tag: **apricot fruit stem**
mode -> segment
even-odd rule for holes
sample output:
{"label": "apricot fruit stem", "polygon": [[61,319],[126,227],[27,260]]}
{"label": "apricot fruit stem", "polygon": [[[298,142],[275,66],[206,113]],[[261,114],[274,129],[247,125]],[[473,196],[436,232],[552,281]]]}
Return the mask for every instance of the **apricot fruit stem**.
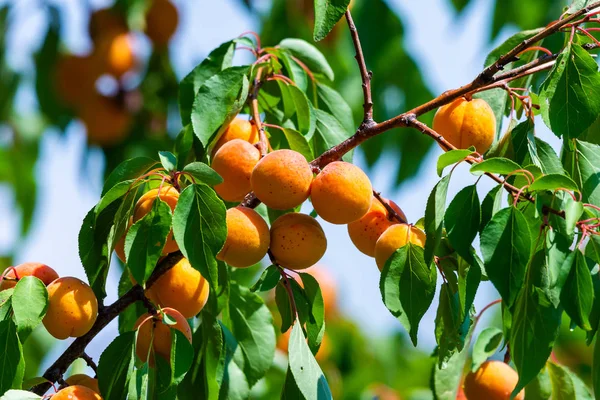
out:
{"label": "apricot fruit stem", "polygon": [[280,282],[286,290],[290,303],[290,305],[292,316],[297,317],[297,309],[292,289],[288,279],[292,279],[286,272],[284,268],[278,264],[274,256],[269,249],[267,253],[271,262],[271,263],[277,267],[282,279]]}
{"label": "apricot fruit stem", "polygon": [[252,112],[252,121],[256,126],[259,133],[259,144],[258,148],[261,154],[261,158],[265,156],[268,151],[268,147],[267,140],[264,128],[261,121],[260,116],[258,101],[258,93],[263,82],[262,79],[263,68],[258,68],[256,76],[254,80],[253,87],[250,97],[250,104]]}
{"label": "apricot fruit stem", "polygon": [[407,223],[407,221],[398,214],[387,202],[383,200],[380,194],[381,193],[374,190],[373,191],[373,195],[383,206],[387,211],[388,213],[388,220],[393,221],[394,219],[401,223]]}
{"label": "apricot fruit stem", "polygon": [[[16,269],[14,266],[10,266],[6,268],[0,276],[0,285],[5,278],[6,280],[17,281],[18,283],[19,277]],[[6,277],[6,275],[12,270],[15,277],[14,278]]]}
{"label": "apricot fruit stem", "polygon": [[497,299],[484,306],[481,310],[477,315],[475,319],[475,324],[477,324],[481,318],[485,311],[486,311],[493,306],[502,302],[502,299]]}

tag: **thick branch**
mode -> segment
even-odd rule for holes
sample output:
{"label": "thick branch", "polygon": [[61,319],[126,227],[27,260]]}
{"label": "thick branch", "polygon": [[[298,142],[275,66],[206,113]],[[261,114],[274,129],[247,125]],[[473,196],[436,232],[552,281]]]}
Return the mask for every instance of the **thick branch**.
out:
{"label": "thick branch", "polygon": [[371,89],[371,83],[372,73],[368,71],[366,65],[357,29],[352,18],[350,10],[347,10],[345,14],[350,31],[352,39],[356,52],[355,57],[358,64],[361,76],[364,101],[363,107],[364,109],[364,118],[361,126],[368,126],[373,124],[373,105]]}

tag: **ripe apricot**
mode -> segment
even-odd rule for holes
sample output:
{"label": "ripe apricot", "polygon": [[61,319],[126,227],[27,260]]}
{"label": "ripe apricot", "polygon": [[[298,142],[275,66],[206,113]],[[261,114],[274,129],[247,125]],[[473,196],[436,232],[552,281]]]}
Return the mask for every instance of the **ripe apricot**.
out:
{"label": "ripe apricot", "polygon": [[127,24],[123,15],[112,9],[106,8],[94,11],[91,15],[89,22],[89,34],[92,40],[96,42],[102,38],[113,37],[127,32]]}
{"label": "ripe apricot", "polygon": [[440,134],[449,142],[456,147],[460,149],[466,149],[473,145],[478,153],[483,154],[489,149],[493,142],[496,134],[496,119],[493,111],[486,101],[482,99],[476,99],[468,100],[462,97],[453,101],[453,102],[438,109],[433,120],[433,129]]}
{"label": "ripe apricot", "polygon": [[209,292],[209,285],[207,280],[201,275],[199,271],[192,267],[188,260],[182,257],[173,267],[159,277],[157,281],[149,288],[146,291],[146,295],[157,304],[164,307],[174,308],[178,311],[186,318],[191,318],[198,314],[203,308],[208,300]]}
{"label": "ripe apricot", "polygon": [[[134,209],[133,219],[133,223],[138,221],[150,212],[157,197],[158,197],[168,205],[174,212],[179,196],[179,192],[173,187],[169,185],[163,185],[160,189],[160,195],[158,188],[150,190],[142,195],[137,202]],[[179,248],[173,236],[172,229],[168,236],[163,249],[162,254],[163,255],[177,251]]]}
{"label": "ripe apricot", "polygon": [[424,247],[426,238],[424,232],[418,228],[407,224],[396,224],[389,227],[379,238],[376,243],[375,250],[375,257],[377,265],[381,271],[388,260],[396,250],[404,246],[409,242],[420,247]]}
{"label": "ripe apricot", "polygon": [[54,400],[102,400],[102,397],[98,393],[91,389],[82,385],[71,385],[73,386],[68,386],[60,390],[55,394],[50,397]]}
{"label": "ripe apricot", "polygon": [[276,219],[272,225],[270,233],[271,239],[271,244],[270,248],[273,255],[277,262],[282,266],[294,270],[307,268],[318,262],[324,254],[327,246],[327,241],[325,235],[321,226],[315,219],[308,215],[297,213],[288,213]]}
{"label": "ripe apricot", "polygon": [[[466,398],[471,399],[502,400],[508,400],[518,381],[518,373],[508,365],[500,361],[485,361],[475,373],[471,372],[465,377],[464,386],[464,391]],[[518,400],[524,400],[524,391],[522,391],[513,399]]]}
{"label": "ripe apricot", "polygon": [[227,210],[226,218],[227,228],[227,237],[222,249],[217,256],[218,259],[224,261],[228,264],[239,268],[243,268],[251,266],[257,263],[266,255],[269,248],[270,240],[270,234],[268,225],[260,215],[254,210],[246,207],[239,206]]}
{"label": "ripe apricot", "polygon": [[96,50],[95,54],[106,72],[117,78],[121,78],[125,73],[133,69],[136,64],[136,58],[133,49],[131,36],[127,33],[115,34],[101,39]]}
{"label": "ripe apricot", "polygon": [[95,322],[97,317],[98,307],[97,299],[91,287],[79,279],[74,277],[63,277],[55,280],[47,287],[48,293],[48,306],[46,314],[43,319],[43,323],[49,333],[57,339],[65,339],[69,337],[79,337],[85,335],[91,328]]}
{"label": "ripe apricot", "polygon": [[318,215],[326,221],[336,224],[346,224],[357,220],[366,214],[370,207],[373,198],[370,180],[362,170],[353,164],[337,161],[329,164],[317,175],[313,182],[310,195],[313,206]]}
{"label": "ripe apricot", "polygon": [[132,115],[115,99],[98,95],[95,95],[88,103],[82,104],[79,115],[86,128],[88,139],[89,142],[103,147],[109,147],[120,143],[127,137],[132,121]]}
{"label": "ripe apricot", "polygon": [[54,77],[57,93],[60,99],[67,105],[74,108],[79,108],[83,105],[89,103],[93,98],[95,94],[95,85],[96,81],[101,74],[101,69],[95,59],[91,56],[64,55],[59,58],[55,68]]}
{"label": "ripe apricot", "polygon": [[304,157],[298,152],[286,149],[282,149],[269,153],[257,163],[252,173],[251,180],[252,188],[257,198],[271,208],[281,210],[291,209],[301,204],[309,197],[313,176],[311,168],[309,164]]}
{"label": "ripe apricot", "polygon": [[248,192],[252,190],[250,179],[254,168],[261,158],[259,150],[251,144],[241,139],[234,139],[224,144],[216,153],[213,158],[211,166],[223,179],[223,182],[215,186],[214,189],[220,197],[226,201],[235,202],[241,201]]}
{"label": "ripe apricot", "polygon": [[[378,199],[373,198],[371,205],[367,213],[358,220],[348,224],[348,233],[353,243],[359,251],[371,257],[375,257],[375,247],[376,243],[379,238],[387,228],[400,222],[395,219],[391,219],[388,211]],[[382,199],[387,202],[402,219],[406,221],[406,216],[397,204],[390,200]]]}
{"label": "ripe apricot", "polygon": [[240,139],[254,145],[259,141],[259,134],[256,126],[249,121],[239,117],[237,117],[232,120],[215,145],[212,151],[213,157],[220,148],[226,143],[235,139]]}
{"label": "ripe apricot", "polygon": [[[173,325],[168,325],[163,322],[163,315],[152,317],[148,313],[140,316],[135,325],[135,329],[138,329],[136,345],[136,355],[144,362],[148,361],[149,367],[154,367],[155,363],[154,354],[156,353],[164,359],[170,361],[171,343],[171,329],[176,329],[183,333],[190,343],[192,342],[192,334],[190,326],[184,316],[176,310],[171,308],[163,308],[162,313],[166,314],[177,322]],[[152,345],[152,352],[150,352],[150,345]]]}
{"label": "ripe apricot", "polygon": [[66,379],[67,384],[72,386],[77,385],[83,386],[88,388],[99,394],[100,394],[100,388],[99,390],[98,380],[89,376],[85,374],[75,374]]}
{"label": "ripe apricot", "polygon": [[166,46],[172,36],[175,32],[178,24],[178,14],[177,9],[171,1],[167,0],[154,0],[147,12],[146,17],[146,21],[145,32],[155,46],[160,47]]}
{"label": "ripe apricot", "polygon": [[[41,280],[46,286],[59,277],[55,270],[45,264],[34,262],[28,262],[19,265],[8,271],[0,284],[0,291],[16,286],[17,280],[25,276],[34,276]],[[16,271],[16,277],[15,274],[15,269]]]}

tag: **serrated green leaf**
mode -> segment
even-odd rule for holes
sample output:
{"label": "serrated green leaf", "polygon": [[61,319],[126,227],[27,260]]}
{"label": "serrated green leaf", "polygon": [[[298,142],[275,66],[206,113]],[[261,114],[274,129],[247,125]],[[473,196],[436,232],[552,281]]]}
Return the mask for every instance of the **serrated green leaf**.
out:
{"label": "serrated green leaf", "polygon": [[585,330],[591,330],[589,318],[593,303],[594,291],[591,274],[584,256],[578,249],[577,249],[567,256],[565,263],[571,264],[569,273],[561,293],[561,302],[567,314],[579,327]]}
{"label": "serrated green leaf", "polygon": [[149,383],[149,367],[147,363],[146,363],[139,368],[135,369],[130,379],[129,383],[128,394],[128,398],[143,400],[150,400],[153,398],[151,389]]}
{"label": "serrated green leaf", "polygon": [[600,204],[600,146],[598,145],[578,140],[572,142],[574,150],[570,150],[566,145],[564,150],[563,163],[566,169],[569,174],[577,184],[582,194],[582,201],[586,203]]}
{"label": "serrated green leaf", "polygon": [[447,166],[455,164],[460,161],[464,159],[468,156],[474,152],[474,149],[454,149],[456,150],[451,150],[444,153],[440,155],[437,161],[437,170],[438,176],[442,176],[443,171]]}
{"label": "serrated green leaf", "polygon": [[319,41],[326,37],[338,21],[342,18],[349,6],[350,0],[315,0],[314,4],[315,16],[315,21],[313,33],[313,38],[315,41]]}
{"label": "serrated green leaf", "polygon": [[472,256],[471,249],[471,245],[478,233],[481,221],[481,213],[479,200],[476,185],[470,185],[461,190],[450,203],[445,213],[444,222],[450,242],[457,252],[469,262]]}
{"label": "serrated green leaf", "polygon": [[352,110],[342,95],[332,88],[321,83],[317,83],[317,94],[319,102],[318,107],[315,103],[316,108],[322,109],[330,113],[337,119],[347,132],[354,133],[356,129],[354,122]]}
{"label": "serrated green leaf", "polygon": [[471,173],[477,176],[481,175],[485,173],[491,173],[505,175],[511,174],[513,172],[518,169],[521,169],[521,166],[511,160],[504,158],[498,157],[493,158],[489,158],[479,163],[473,164],[470,169]]}
{"label": "serrated green leaf", "polygon": [[101,354],[98,364],[98,382],[101,393],[103,399],[108,400],[122,399],[126,397],[128,391],[129,381],[135,368],[135,332],[126,332],[116,337]]}
{"label": "serrated green leaf", "polygon": [[503,187],[502,185],[498,185],[488,192],[481,204],[481,216],[480,233],[484,229],[487,224],[492,218],[501,208],[502,203]]}
{"label": "serrated green leaf", "polygon": [[546,249],[546,263],[548,267],[548,287],[546,291],[548,297],[555,307],[559,307],[561,292],[571,269],[572,260],[567,260],[567,255],[570,254],[570,248],[571,242],[563,235],[552,229],[548,229],[546,233],[545,243]]}
{"label": "serrated green leaf", "polygon": [[188,173],[196,180],[202,183],[204,183],[210,186],[214,186],[223,182],[222,178],[219,174],[206,164],[201,162],[192,162],[184,167],[182,171]]}
{"label": "serrated green leaf", "polygon": [[20,389],[24,375],[25,365],[23,355],[23,350],[17,334],[17,328],[12,319],[0,321],[0,349],[2,349],[2,357],[0,357],[0,393],[4,393],[10,389]]}
{"label": "serrated green leaf", "polygon": [[426,263],[431,263],[434,255],[441,241],[447,193],[449,183],[451,175],[447,175],[440,180],[433,189],[428,199],[425,214],[425,220],[424,224],[426,236],[426,240],[424,252],[424,259]]}
{"label": "serrated green leaf", "polygon": [[591,394],[584,383],[572,372],[566,367],[549,362],[547,365],[552,385],[552,399],[555,400],[572,400],[570,399],[592,400]]}
{"label": "serrated green leaf", "polygon": [[313,45],[301,39],[291,38],[286,38],[279,43],[279,47],[288,51],[296,58],[306,65],[311,72],[324,75],[328,79],[333,82],[334,78],[334,74],[333,70],[322,53]]}
{"label": "serrated green leaf", "polygon": [[293,319],[291,309],[291,303],[287,292],[284,286],[283,281],[279,281],[281,282],[276,286],[275,299],[277,307],[281,317],[281,333],[285,333],[292,325]]}
{"label": "serrated green leaf", "polygon": [[283,133],[290,147],[290,149],[298,152],[304,156],[308,160],[306,161],[311,161],[315,158],[312,150],[305,136],[304,136],[299,132],[293,129],[288,128],[284,128]]}
{"label": "serrated green leaf", "polygon": [[545,175],[538,179],[537,179],[530,185],[529,190],[532,191],[555,190],[561,188],[574,191],[579,191],[577,185],[572,179],[565,175],[553,174],[548,174],[550,175]]}
{"label": "serrated green leaf", "polygon": [[324,301],[318,281],[312,275],[305,273],[300,273],[304,289],[304,291],[309,307],[309,313],[306,325],[307,337],[309,346],[314,355],[316,354],[320,347],[325,331],[325,316]]}
{"label": "serrated green leaf", "polygon": [[[348,133],[341,125],[335,117],[322,110],[316,109],[314,113],[316,117],[316,129],[312,141],[315,153],[315,155],[320,155],[332,147],[342,142],[352,135],[352,133]],[[342,160],[348,162],[352,162],[353,150],[343,155]]]}
{"label": "serrated green leaf", "polygon": [[157,162],[147,157],[136,157],[122,162],[113,170],[105,181],[101,195],[103,197],[116,185],[121,182],[134,179],[149,171],[153,166],[157,165]]}
{"label": "serrated green leaf", "polygon": [[464,313],[460,300],[457,284],[448,282],[442,284],[440,291],[438,308],[435,321],[435,331],[436,341],[438,345],[437,351],[438,355],[438,364],[442,366],[455,354],[463,349],[465,342],[465,338],[471,325],[469,315]]}
{"label": "serrated green leaf", "polygon": [[250,290],[254,292],[258,291],[261,292],[268,291],[274,288],[282,277],[279,271],[279,268],[274,265],[271,265],[265,269],[257,281],[250,289]]}
{"label": "serrated green leaf", "polygon": [[109,190],[104,194],[94,209],[94,212],[96,216],[100,215],[107,207],[124,196],[129,192],[134,190],[140,185],[144,183],[142,180],[135,182],[137,181],[133,179],[122,181],[116,184]]}
{"label": "serrated green leaf", "polygon": [[42,320],[46,312],[48,305],[48,293],[45,285],[39,278],[32,276],[25,276],[20,279],[15,286],[11,301],[14,312],[14,316],[21,341],[25,341],[25,339]]}

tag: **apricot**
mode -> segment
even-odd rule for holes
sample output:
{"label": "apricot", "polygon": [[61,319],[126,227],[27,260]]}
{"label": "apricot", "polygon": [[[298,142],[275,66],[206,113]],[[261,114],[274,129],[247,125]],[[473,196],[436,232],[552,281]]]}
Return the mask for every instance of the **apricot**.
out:
{"label": "apricot", "polygon": [[118,258],[124,263],[126,263],[125,247],[126,233],[116,242],[114,251]]}
{"label": "apricot", "polygon": [[68,386],[60,390],[55,394],[50,397],[54,400],[102,400],[102,397],[98,393],[91,389],[85,386],[81,385],[71,385],[73,386]]}
{"label": "apricot", "polygon": [[324,254],[327,246],[327,241],[323,229],[315,219],[308,215],[297,213],[288,213],[276,219],[272,225],[270,233],[271,243],[270,249],[274,257],[278,264],[284,267],[295,270],[308,268],[318,262]]}
{"label": "apricot", "polygon": [[84,104],[89,103],[93,98],[95,94],[95,84],[101,73],[101,69],[95,59],[91,56],[64,55],[60,57],[56,65],[54,75],[54,79],[58,96],[67,105],[74,108],[79,108]]}
{"label": "apricot", "polygon": [[[468,399],[508,400],[518,381],[518,373],[508,365],[500,361],[486,361],[475,373],[471,372],[465,377],[464,386],[464,393]],[[522,391],[513,399],[518,400],[524,400],[524,391]]]}
{"label": "apricot", "polygon": [[178,15],[177,9],[171,1],[165,0],[154,0],[147,12],[146,19],[145,33],[156,47],[163,47],[167,45],[170,39],[175,32],[177,28],[179,16]]}
{"label": "apricot", "polygon": [[[160,195],[158,188],[150,190],[142,195],[137,202],[134,209],[133,218],[133,223],[138,221],[151,211],[155,200],[158,197],[168,205],[174,212],[179,196],[179,192],[173,187],[169,185],[163,185],[160,189]],[[167,238],[162,253],[164,255],[177,251],[179,248],[173,236],[172,229]]]}
{"label": "apricot", "polygon": [[[192,334],[190,326],[184,316],[176,310],[171,308],[163,308],[162,313],[166,314],[176,321],[175,325],[168,325],[163,322],[163,314],[152,318],[149,313],[140,316],[135,325],[135,329],[138,329],[136,345],[136,353],[140,360],[144,362],[148,361],[149,367],[154,367],[155,363],[154,354],[157,354],[167,361],[170,361],[171,343],[171,329],[176,329],[183,333],[190,343],[192,342]],[[149,351],[152,344],[152,352]]]}
{"label": "apricot", "polygon": [[267,253],[270,243],[270,234],[268,225],[260,215],[254,210],[246,207],[239,206],[227,210],[226,218],[227,228],[227,237],[223,247],[216,257],[234,267],[243,268],[251,266],[259,262]]}
{"label": "apricot", "polygon": [[182,257],[175,265],[166,272],[160,276],[152,286],[146,290],[146,294],[149,299],[161,306],[175,309],[181,313],[185,318],[191,318],[198,314],[203,308],[208,300],[209,292],[209,283],[189,262],[186,258]]}
{"label": "apricot", "polygon": [[75,374],[70,376],[70,377],[66,379],[66,383],[71,386],[78,385],[86,387],[90,389],[99,394],[100,394],[100,388],[99,390],[98,380],[89,376],[85,374]]}
{"label": "apricot", "polygon": [[[348,224],[348,233],[353,243],[359,251],[371,257],[375,256],[375,246],[377,241],[386,229],[395,224],[400,223],[394,218],[391,219],[388,211],[378,199],[373,198],[371,205],[367,213],[358,220]],[[387,199],[383,199],[402,219],[406,221],[406,216],[397,204]]]}
{"label": "apricot", "polygon": [[420,247],[424,247],[426,238],[424,232],[418,228],[407,224],[396,224],[389,227],[380,237],[376,242],[375,251],[375,257],[377,265],[382,271],[386,263],[396,250],[404,246],[409,242]]}
{"label": "apricot", "polygon": [[[28,262],[16,266],[7,273],[0,283],[0,291],[16,286],[17,280],[25,276],[34,276],[41,280],[46,286],[59,277],[55,270],[44,264],[36,262]],[[16,271],[16,277],[15,274],[15,269]]]}
{"label": "apricot", "polygon": [[304,157],[298,152],[286,149],[282,149],[269,153],[257,163],[252,173],[251,180],[252,189],[259,200],[272,209],[283,210],[291,209],[301,204],[309,197],[313,176],[311,168],[309,164]]}
{"label": "apricot", "polygon": [[250,143],[240,139],[234,139],[224,144],[216,153],[213,158],[211,166],[223,178],[223,182],[215,186],[214,189],[220,197],[227,201],[234,202],[238,202],[242,200],[246,194],[250,192],[252,188],[250,180],[254,168],[261,158],[260,151]]}
{"label": "apricot", "polygon": [[335,279],[329,271],[319,264],[316,264],[306,271],[306,272],[314,277],[319,284],[324,303],[325,315],[326,318],[336,313],[337,309],[337,285]]}
{"label": "apricot", "polygon": [[220,148],[226,143],[235,139],[240,139],[249,143],[252,144],[258,143],[259,139],[259,134],[256,126],[249,121],[239,117],[237,117],[232,120],[215,145],[212,151],[213,157]]}
{"label": "apricot", "polygon": [[496,119],[493,111],[486,101],[482,99],[476,99],[468,100],[462,97],[455,100],[450,104],[440,107],[436,113],[433,120],[433,129],[440,134],[449,142],[457,148],[464,149],[474,146],[478,153],[483,154],[489,149],[493,142],[496,134]]}
{"label": "apricot", "polygon": [[86,128],[89,143],[98,145],[102,147],[110,147],[119,144],[127,137],[132,121],[132,115],[115,99],[99,95],[95,95],[88,103],[82,104],[79,115]]}
{"label": "apricot", "polygon": [[313,206],[318,215],[326,221],[336,224],[346,224],[358,220],[368,212],[373,198],[370,180],[361,169],[352,164],[340,161],[336,161],[329,164],[317,175],[313,182],[310,195]]}
{"label": "apricot", "polygon": [[136,64],[136,58],[133,50],[131,37],[127,32],[115,35],[110,35],[102,39],[99,43],[95,53],[104,69],[108,74],[112,75],[118,79],[122,77],[125,73],[133,69]]}
{"label": "apricot", "polygon": [[89,285],[77,278],[73,277],[63,277],[55,280],[47,287],[48,293],[48,306],[46,314],[43,319],[43,323],[49,333],[57,339],[65,339],[69,337],[79,337],[85,335],[91,328],[96,321],[98,309],[98,303],[95,294]]}
{"label": "apricot", "polygon": [[123,15],[109,8],[105,8],[94,11],[91,15],[88,28],[91,39],[96,42],[102,38],[111,37],[128,32],[127,31],[127,24]]}

